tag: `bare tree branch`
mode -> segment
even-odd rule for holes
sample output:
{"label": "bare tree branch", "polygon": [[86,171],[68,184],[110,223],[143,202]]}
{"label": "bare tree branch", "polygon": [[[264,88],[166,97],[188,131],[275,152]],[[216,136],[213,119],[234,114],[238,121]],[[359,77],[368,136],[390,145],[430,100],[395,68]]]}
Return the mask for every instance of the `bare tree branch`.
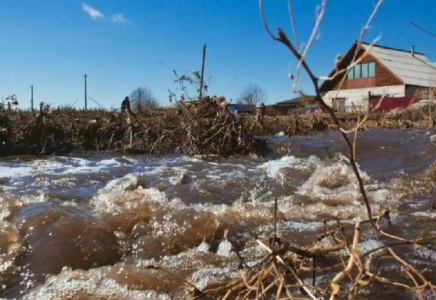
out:
{"label": "bare tree branch", "polygon": [[[318,79],[308,65],[303,55],[299,53],[295,47],[290,41],[282,29],[278,28],[278,37],[275,37],[270,30],[264,14],[263,5],[263,0],[259,0],[259,4],[262,20],[266,31],[272,39],[285,45],[291,52],[299,62],[308,75],[312,82],[314,87],[316,96],[315,97],[316,101],[329,113],[339,130],[341,127],[341,123],[332,108],[323,100],[319,86]],[[340,130],[340,132],[347,145],[350,163],[357,179],[359,187],[359,189],[366,207],[368,216],[371,224],[377,237],[378,237],[378,231],[373,221],[371,209],[362,178],[359,171],[354,153],[354,146],[352,142],[345,131]],[[321,10],[318,14],[317,20],[315,26],[313,33],[316,31],[324,14],[323,10],[325,7],[326,0],[323,0],[324,6],[321,7]],[[374,8],[378,9],[379,5]],[[307,47],[305,52],[307,54]],[[382,3],[382,0],[378,1]]]}
{"label": "bare tree branch", "polygon": [[130,95],[130,99],[132,103],[133,110],[137,113],[143,112],[147,111],[150,112],[157,109],[160,106],[153,94],[152,91],[147,88],[143,87],[139,87],[132,91]]}
{"label": "bare tree branch", "polygon": [[255,106],[259,105],[261,103],[265,102],[266,97],[265,93],[261,87],[255,84],[249,84],[240,94],[237,99],[236,102],[240,104],[243,104]]}

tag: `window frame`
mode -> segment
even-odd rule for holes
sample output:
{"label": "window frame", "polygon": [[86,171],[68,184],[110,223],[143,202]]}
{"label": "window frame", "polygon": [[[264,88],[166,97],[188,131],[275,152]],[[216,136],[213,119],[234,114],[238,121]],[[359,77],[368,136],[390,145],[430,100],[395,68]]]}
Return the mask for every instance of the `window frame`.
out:
{"label": "window frame", "polygon": [[[375,62],[369,62],[368,65],[368,75],[369,79],[371,77],[375,77],[376,73]],[[371,67],[372,65],[372,68]],[[372,73],[371,71],[372,70]]]}
{"label": "window frame", "polygon": [[347,74],[347,80],[353,80],[354,78],[354,67],[350,69]]}
{"label": "window frame", "polygon": [[368,73],[369,67],[369,63],[365,63],[361,64],[361,78],[369,78],[369,71]]}
{"label": "window frame", "polygon": [[375,69],[375,62],[373,61],[371,62],[357,64],[347,72],[347,80],[362,79],[375,77],[376,72]]}
{"label": "window frame", "polygon": [[355,79],[359,79],[362,78],[361,75],[361,64],[357,64],[353,67],[354,71],[354,77]]}

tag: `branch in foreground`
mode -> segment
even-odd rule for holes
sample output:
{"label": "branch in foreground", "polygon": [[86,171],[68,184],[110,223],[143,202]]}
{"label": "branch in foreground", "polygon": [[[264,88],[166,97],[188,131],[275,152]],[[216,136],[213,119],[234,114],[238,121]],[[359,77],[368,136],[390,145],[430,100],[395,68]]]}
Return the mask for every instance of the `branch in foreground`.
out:
{"label": "branch in foreground", "polygon": [[[329,113],[337,127],[339,130],[341,127],[341,123],[334,111],[323,99],[320,90],[318,80],[302,55],[298,51],[290,41],[282,29],[278,28],[278,37],[274,36],[269,29],[263,10],[263,0],[259,0],[259,2],[262,19],[265,29],[272,39],[285,45],[292,53],[304,69],[310,78],[315,89],[316,101]],[[378,232],[375,224],[373,221],[371,209],[364,185],[356,162],[354,146],[352,142],[347,135],[346,132],[340,130],[340,132],[347,145],[349,154],[349,160],[359,184],[359,190],[363,198],[371,225],[375,233],[378,239]],[[319,24],[320,20],[316,22]]]}

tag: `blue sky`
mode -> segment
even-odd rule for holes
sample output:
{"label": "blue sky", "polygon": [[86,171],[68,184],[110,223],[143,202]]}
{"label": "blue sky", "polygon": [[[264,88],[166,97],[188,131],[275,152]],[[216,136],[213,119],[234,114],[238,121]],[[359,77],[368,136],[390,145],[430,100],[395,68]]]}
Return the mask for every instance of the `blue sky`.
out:
{"label": "blue sky", "polygon": [[[82,2],[70,0],[0,0],[0,96],[17,95],[22,107],[30,107],[30,85],[34,85],[36,103],[43,101],[57,105],[70,105],[83,106],[83,74],[88,74],[88,96],[107,108],[118,107],[122,99],[138,86],[145,86],[151,89],[162,105],[168,105],[168,89],[176,89],[172,69],[181,74],[200,69],[202,46],[207,43],[206,75],[211,77],[209,94],[223,95],[230,99],[236,99],[241,90],[251,82],[264,88],[269,104],[294,97],[288,72],[295,69],[297,63],[283,46],[271,40],[263,29],[257,0],[86,0]],[[411,20],[436,33],[434,18],[436,0],[385,0],[370,29],[365,40],[370,41],[381,34],[380,45],[409,49],[414,44],[416,51],[425,53],[432,61],[436,61],[436,39],[410,25]],[[358,36],[375,4],[376,0],[329,0],[320,33],[309,53],[308,61],[317,75],[326,75],[330,72],[337,54],[344,53]],[[292,0],[300,42],[307,42],[315,19],[315,8],[321,0]],[[265,13],[272,29],[281,27],[291,36],[286,0],[265,0]],[[308,94],[312,91],[309,81],[303,77],[300,85]],[[91,101],[89,107],[97,106]]]}

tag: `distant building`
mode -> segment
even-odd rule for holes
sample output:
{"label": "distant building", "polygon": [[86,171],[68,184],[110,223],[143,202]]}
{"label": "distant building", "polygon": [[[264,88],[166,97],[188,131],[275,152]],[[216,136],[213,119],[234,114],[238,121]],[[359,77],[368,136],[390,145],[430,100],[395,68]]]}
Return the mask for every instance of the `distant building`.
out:
{"label": "distant building", "polygon": [[315,96],[309,95],[305,96],[303,96],[297,97],[292,99],[279,102],[277,102],[274,106],[274,108],[279,115],[284,115],[299,114],[304,113],[307,109],[309,107],[317,104],[316,99],[315,101]]}
{"label": "distant building", "polygon": [[228,111],[231,113],[235,114],[239,114],[243,113],[246,114],[250,114],[254,112],[255,110],[255,106],[251,105],[243,104],[228,104]]}
{"label": "distant building", "polygon": [[[436,65],[428,60],[424,54],[415,52],[413,46],[410,51],[376,45],[370,46],[371,44],[355,42],[338,63],[337,69],[344,69],[351,65],[354,55],[357,50],[357,59],[363,56],[366,51],[367,55],[346,74],[342,74],[330,80],[325,80],[321,85],[320,90],[326,103],[331,106],[337,111],[341,112],[364,111],[388,111],[395,108],[406,107],[412,103],[416,95],[421,94],[420,98],[427,98],[428,91],[436,88]],[[328,78],[332,78],[336,71],[334,68]],[[379,104],[379,100],[382,95],[386,97]]]}

